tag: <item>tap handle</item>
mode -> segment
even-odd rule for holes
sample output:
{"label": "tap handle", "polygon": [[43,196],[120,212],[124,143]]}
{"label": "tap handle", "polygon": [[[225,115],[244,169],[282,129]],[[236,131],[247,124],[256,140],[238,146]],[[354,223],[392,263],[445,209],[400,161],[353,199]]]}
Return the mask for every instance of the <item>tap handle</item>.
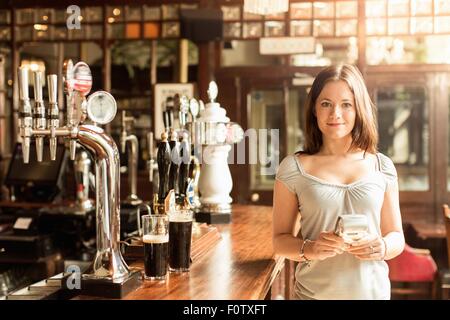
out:
{"label": "tap handle", "polygon": [[64,92],[68,95],[70,95],[73,90],[73,63],[71,59],[68,59],[64,61],[63,70],[63,72]]}
{"label": "tap handle", "polygon": [[167,140],[167,135],[164,131],[161,136],[161,142],[158,143],[157,158],[158,170],[159,176],[159,180],[158,199],[159,203],[164,203],[164,200],[167,195],[169,190],[168,187],[169,174],[171,159],[170,148],[169,144]]}
{"label": "tap handle", "polygon": [[29,98],[29,94],[28,90],[29,84],[28,72],[28,68],[24,67],[20,67],[19,70],[18,76],[19,84],[19,94],[20,100],[28,100]]}
{"label": "tap handle", "polygon": [[40,71],[35,71],[34,74],[34,98],[36,102],[43,102],[43,97],[42,90],[43,86],[42,81],[42,72]]}
{"label": "tap handle", "polygon": [[179,113],[179,119],[180,127],[183,128],[184,128],[187,122],[187,113],[185,113],[181,111]]}
{"label": "tap handle", "polygon": [[188,135],[185,131],[182,136],[182,139],[180,143],[180,158],[181,162],[180,163],[178,188],[181,196],[180,197],[181,203],[184,203],[184,199],[186,195],[186,190],[188,186],[189,170],[189,166],[191,157],[191,153],[190,144],[188,140]]}
{"label": "tap handle", "polygon": [[[43,76],[41,71],[36,71],[33,73],[34,79],[34,99],[35,101],[33,111],[33,129],[40,129],[38,130],[46,129],[46,125],[45,110],[43,98],[43,80]],[[36,149],[37,161],[41,162],[43,158],[44,137],[38,133],[35,138]]]}
{"label": "tap handle", "polygon": [[169,140],[170,139],[169,143],[171,155],[171,159],[169,173],[169,179],[168,188],[170,191],[172,188],[177,196],[179,192],[178,187],[179,164],[180,165],[179,155],[180,155],[179,145],[177,137],[177,132],[171,128]]}
{"label": "tap handle", "polygon": [[55,74],[51,74],[47,76],[47,82],[49,99],[49,103],[52,105],[58,104],[57,103],[57,75]]}
{"label": "tap handle", "polygon": [[153,142],[154,144],[153,137],[153,132],[148,132],[147,134],[148,152],[148,161],[149,177],[149,181],[152,182],[153,182],[153,166],[154,162],[153,155]]}
{"label": "tap handle", "polygon": [[24,163],[28,163],[29,161],[30,145],[31,141],[32,115],[28,89],[29,85],[28,68],[24,67],[20,67],[18,72],[19,90],[19,97],[21,101],[20,108],[19,117],[20,135],[22,139],[22,147],[23,159]]}
{"label": "tap handle", "polygon": [[55,160],[56,158],[57,141],[55,129],[59,127],[59,111],[57,101],[57,75],[53,74],[47,76],[47,83],[49,100],[48,119],[47,126],[50,130],[50,156],[51,160]]}
{"label": "tap handle", "polygon": [[[69,59],[64,61],[63,71],[64,91],[66,95],[66,114],[67,126],[70,127],[73,125],[73,115],[74,111],[73,98],[73,63],[71,59]],[[72,157],[72,151],[71,154]],[[71,156],[72,161],[73,160]]]}

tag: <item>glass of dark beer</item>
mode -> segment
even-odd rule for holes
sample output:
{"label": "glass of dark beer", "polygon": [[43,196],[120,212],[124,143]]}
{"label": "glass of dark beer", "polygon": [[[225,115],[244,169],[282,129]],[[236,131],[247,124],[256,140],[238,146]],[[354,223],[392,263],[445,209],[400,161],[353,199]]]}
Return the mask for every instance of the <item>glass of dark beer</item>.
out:
{"label": "glass of dark beer", "polygon": [[162,280],[166,278],[168,266],[169,232],[169,217],[166,215],[144,215],[142,218],[143,238],[144,254],[144,278],[148,280]]}
{"label": "glass of dark beer", "polygon": [[169,270],[173,272],[185,272],[189,271],[190,263],[191,241],[192,230],[193,214],[193,210],[177,210],[169,213],[169,239],[170,237],[169,246]]}

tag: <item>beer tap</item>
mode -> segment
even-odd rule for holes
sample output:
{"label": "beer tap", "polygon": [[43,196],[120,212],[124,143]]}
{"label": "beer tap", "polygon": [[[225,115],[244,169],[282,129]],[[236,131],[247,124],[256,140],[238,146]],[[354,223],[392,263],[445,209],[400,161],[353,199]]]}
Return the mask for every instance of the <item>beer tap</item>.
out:
{"label": "beer tap", "polygon": [[183,95],[180,100],[180,108],[179,115],[180,129],[184,130],[185,128],[186,130],[187,116],[189,112],[189,108],[190,104],[188,98],[184,95]]}
{"label": "beer tap", "polygon": [[171,156],[170,147],[168,141],[167,142],[168,137],[166,132],[161,133],[161,140],[158,144],[157,156],[157,160],[159,177],[159,184],[158,193],[154,197],[154,212],[158,214],[165,214],[165,199],[168,194],[169,190],[169,173],[171,161]]}
{"label": "beer tap", "polygon": [[[96,291],[96,294],[107,294],[112,290],[116,290],[117,283],[121,284],[130,281],[138,281],[139,273],[131,271],[121,255],[119,243],[120,237],[120,205],[119,201],[120,179],[120,164],[117,146],[111,136],[98,126],[83,124],[84,116],[79,114],[74,114],[77,109],[90,116],[89,117],[94,123],[105,124],[109,122],[114,118],[117,108],[114,98],[107,92],[99,91],[92,94],[87,101],[85,97],[89,93],[92,83],[92,77],[88,66],[84,62],[80,62],[71,68],[71,62],[66,62],[64,76],[67,99],[67,124],[63,127],[58,127],[57,117],[56,94],[57,75],[49,75],[49,91],[50,101],[48,113],[51,117],[47,128],[42,126],[42,121],[33,122],[28,93],[28,71],[24,68],[19,68],[19,89],[21,104],[19,119],[20,128],[19,132],[21,137],[25,164],[29,159],[30,140],[33,136],[54,138],[62,137],[70,140],[70,149],[75,151],[77,142],[88,152],[95,163],[96,214],[97,250],[91,273],[81,275],[81,290],[88,292],[92,286],[86,284],[82,281],[91,281],[96,282],[96,286],[103,288]],[[38,103],[42,96],[39,92],[39,76],[35,87]],[[81,100],[81,105],[74,101],[73,93],[78,94]],[[41,119],[43,114],[40,109],[36,114]],[[41,104],[37,104],[37,108],[42,108]]]}
{"label": "beer tap", "polygon": [[127,126],[134,122],[134,117],[127,117],[125,109],[122,112],[122,128],[120,140],[121,146],[121,152],[126,154],[127,148],[127,142],[130,142],[131,150],[128,156],[128,177],[129,187],[130,193],[124,201],[124,203],[134,206],[143,202],[137,195],[137,181],[138,159],[139,143],[136,135],[127,133]]}
{"label": "beer tap", "polygon": [[51,160],[56,160],[56,155],[57,143],[56,130],[59,126],[59,111],[57,101],[57,75],[47,75],[47,81],[49,100],[49,109],[47,119],[48,119],[47,124],[47,128],[50,129],[50,156]]}
{"label": "beer tap", "polygon": [[[70,130],[76,126],[76,123],[74,114],[75,112],[74,106],[73,77],[73,63],[71,59],[69,59],[64,61],[63,70],[64,92],[66,96],[66,126]],[[76,152],[76,141],[72,138],[69,143],[69,152],[71,160],[75,160]]]}
{"label": "beer tap", "polygon": [[174,190],[176,197],[179,193],[178,186],[178,179],[180,163],[180,158],[179,160],[180,152],[179,147],[178,136],[177,132],[172,128],[169,134],[169,141],[171,160],[170,164],[169,175],[168,190]]}
{"label": "beer tap", "polygon": [[179,174],[178,187],[179,193],[178,204],[184,205],[185,201],[188,191],[187,192],[189,180],[189,169],[191,158],[191,151],[189,139],[187,132],[182,132],[180,144],[180,158],[181,162],[180,163]]}
{"label": "beer tap", "polygon": [[29,163],[29,158],[30,144],[32,132],[32,127],[33,121],[29,96],[29,82],[28,75],[29,69],[25,67],[20,67],[18,75],[19,85],[19,97],[21,102],[20,106],[19,121],[19,134],[22,139],[22,150],[24,163]]}
{"label": "beer tap", "polygon": [[[34,100],[35,100],[33,112],[33,130],[39,129],[46,129],[46,124],[45,107],[43,99],[42,78],[42,71],[34,71]],[[42,162],[43,157],[44,137],[43,135],[35,135],[36,151],[37,161]]]}
{"label": "beer tap", "polygon": [[154,159],[153,152],[153,147],[154,141],[153,132],[151,132],[151,131],[147,133],[148,155],[148,160],[147,164],[149,172],[149,182],[153,182],[154,178],[153,177],[154,170],[158,168]]}

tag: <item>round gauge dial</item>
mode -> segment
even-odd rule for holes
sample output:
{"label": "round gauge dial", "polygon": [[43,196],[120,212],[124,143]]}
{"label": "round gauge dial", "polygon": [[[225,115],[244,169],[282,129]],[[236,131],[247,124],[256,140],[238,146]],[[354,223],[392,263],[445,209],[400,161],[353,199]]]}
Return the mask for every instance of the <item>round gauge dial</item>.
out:
{"label": "round gauge dial", "polygon": [[87,112],[90,120],[97,123],[102,124],[106,124],[112,121],[116,115],[117,109],[117,105],[115,100],[113,96],[107,92],[103,91],[98,91],[89,96],[87,103]]}

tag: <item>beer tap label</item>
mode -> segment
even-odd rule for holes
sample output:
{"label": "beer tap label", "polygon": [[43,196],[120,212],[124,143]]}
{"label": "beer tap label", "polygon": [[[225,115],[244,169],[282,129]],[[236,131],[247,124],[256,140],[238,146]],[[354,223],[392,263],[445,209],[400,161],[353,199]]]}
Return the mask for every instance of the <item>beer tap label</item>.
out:
{"label": "beer tap label", "polygon": [[190,207],[193,208],[195,205],[195,195],[194,180],[190,180],[186,189],[186,199]]}

